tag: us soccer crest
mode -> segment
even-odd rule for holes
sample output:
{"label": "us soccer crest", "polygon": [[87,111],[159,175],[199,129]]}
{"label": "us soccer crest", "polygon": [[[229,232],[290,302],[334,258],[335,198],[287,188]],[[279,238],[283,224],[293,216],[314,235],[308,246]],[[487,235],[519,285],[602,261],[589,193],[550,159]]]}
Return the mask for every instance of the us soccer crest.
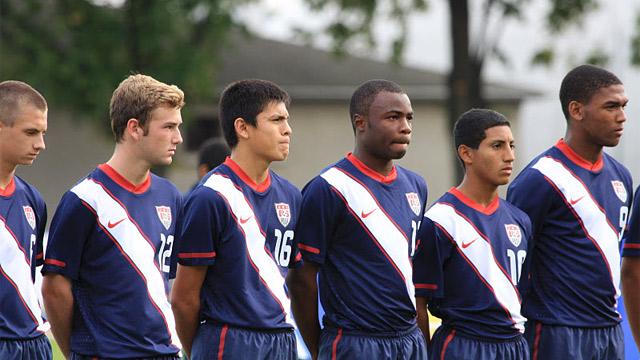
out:
{"label": "us soccer crest", "polygon": [[412,193],[407,193],[405,194],[408,202],[411,209],[415,214],[419,216],[421,207],[420,200],[418,194],[414,192],[410,192]]}
{"label": "us soccer crest", "polygon": [[514,224],[504,224],[507,236],[512,244],[517,247],[520,245],[522,238],[522,234],[519,226]]}
{"label": "us soccer crest", "polygon": [[166,206],[156,206],[157,214],[159,218],[159,219],[167,231],[171,225],[172,221],[172,215],[170,207]]}
{"label": "us soccer crest", "polygon": [[291,218],[291,214],[289,204],[285,203],[275,203],[275,208],[278,219],[281,224],[285,227],[290,223]]}
{"label": "us soccer crest", "polygon": [[619,199],[623,202],[626,202],[627,198],[627,193],[626,189],[621,181],[615,180],[611,182],[615,193]]}
{"label": "us soccer crest", "polygon": [[27,221],[30,226],[34,231],[35,229],[36,223],[35,214],[31,206],[23,206],[23,210]]}

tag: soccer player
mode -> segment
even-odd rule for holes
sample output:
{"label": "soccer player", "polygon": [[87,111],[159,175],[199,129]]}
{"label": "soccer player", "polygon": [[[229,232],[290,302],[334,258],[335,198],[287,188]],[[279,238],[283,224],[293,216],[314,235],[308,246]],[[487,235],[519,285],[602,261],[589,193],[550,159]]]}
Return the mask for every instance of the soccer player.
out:
{"label": "soccer player", "polygon": [[181,347],[175,329],[175,323],[168,299],[168,281],[176,220],[181,204],[181,195],[172,183],[149,172],[152,166],[169,165],[182,138],[179,129],[184,96],[179,88],[162,83],[148,76],[137,74],[124,79],[113,93],[110,105],[111,126],[115,137],[115,149],[110,159],[96,168],[63,195],[52,221],[44,266],[43,294],[45,305],[55,338],[63,354],[71,359],[128,358],[177,359]]}
{"label": "soccer player", "polygon": [[[294,316],[313,358],[368,359],[426,359],[426,343],[416,324],[416,313],[411,260],[416,247],[415,236],[421,220],[427,196],[426,182],[418,175],[395,165],[393,160],[403,158],[411,139],[413,112],[409,97],[398,84],[384,80],[371,80],[360,85],[352,95],[350,106],[350,117],[355,136],[355,151],[328,167],[304,187],[299,224],[296,228],[297,245],[303,255],[304,263],[301,267],[291,270],[287,279],[292,299]],[[318,288],[316,277],[319,272],[320,301],[325,312],[323,319],[324,327],[321,331],[318,319]]]}
{"label": "soccer player", "polygon": [[292,244],[301,195],[298,189],[270,169],[271,162],[284,160],[288,157],[291,132],[287,107],[290,101],[289,95],[274,83],[262,80],[242,80],[229,85],[222,93],[219,104],[219,114],[225,139],[231,150],[231,156],[206,176],[186,200],[180,227],[177,276],[172,291],[172,305],[176,317],[178,334],[190,359],[296,359],[296,345],[289,300],[285,286],[286,269],[300,261],[300,255],[293,250]]}
{"label": "soccer player", "polygon": [[529,359],[528,345],[523,336],[525,319],[521,314],[521,296],[517,287],[526,255],[527,241],[531,233],[531,224],[526,214],[511,204],[498,197],[498,187],[508,183],[514,161],[513,138],[509,123],[503,115],[491,110],[473,109],[463,114],[456,123],[454,129],[454,143],[465,173],[461,184],[449,190],[428,209],[417,236],[421,245],[413,261],[418,321],[425,338],[429,338],[427,303],[434,314],[442,319],[442,324],[435,333],[429,349],[430,359]]}
{"label": "soccer player", "polygon": [[640,350],[640,292],[637,290],[640,285],[640,186],[636,191],[633,203],[633,208],[630,219],[624,242],[623,256],[621,272],[622,284],[622,291],[628,323],[635,340],[636,345]]}
{"label": "soccer player", "polygon": [[14,174],[18,165],[31,165],[41,151],[45,149],[44,135],[47,129],[47,103],[40,93],[27,84],[19,81],[5,81],[0,83],[0,294],[0,301],[3,309],[0,313],[0,359],[52,359],[51,346],[45,333],[49,328],[49,324],[43,319],[36,289],[34,285],[36,266],[42,265],[43,255],[43,239],[47,217],[45,203],[38,190]]}
{"label": "soccer player", "polygon": [[603,147],[617,146],[623,132],[623,125],[626,120],[624,109],[628,100],[621,82],[613,73],[595,66],[583,65],[573,69],[564,77],[560,89],[560,100],[567,126],[565,136],[552,147],[533,159],[509,186],[507,199],[530,216],[533,231],[526,267],[529,272],[524,274],[530,282],[523,303],[523,314],[528,320],[525,333],[533,359],[624,359],[623,334],[620,325],[621,318],[616,309],[620,278],[620,239],[626,225],[631,198],[632,182],[629,170],[603,151]]}

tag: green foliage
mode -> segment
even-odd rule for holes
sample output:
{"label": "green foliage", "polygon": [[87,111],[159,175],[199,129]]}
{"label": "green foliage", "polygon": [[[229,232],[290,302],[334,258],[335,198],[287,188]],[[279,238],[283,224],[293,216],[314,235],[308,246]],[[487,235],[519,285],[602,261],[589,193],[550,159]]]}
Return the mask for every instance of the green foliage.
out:
{"label": "green foliage", "polygon": [[222,38],[233,22],[230,14],[233,7],[252,0],[235,1],[229,0],[128,0],[118,7],[87,0],[0,0],[0,79],[22,79],[42,91],[50,103],[68,108],[94,119],[104,119],[111,93],[118,83],[130,73],[145,73],[165,82],[179,85],[187,94],[187,102],[195,102],[210,98],[214,90],[211,85],[215,74],[216,50],[223,43]]}
{"label": "green foliage", "polygon": [[558,33],[564,30],[567,26],[578,22],[588,13],[598,8],[598,0],[552,0],[550,9],[547,15],[548,24],[553,32]]}

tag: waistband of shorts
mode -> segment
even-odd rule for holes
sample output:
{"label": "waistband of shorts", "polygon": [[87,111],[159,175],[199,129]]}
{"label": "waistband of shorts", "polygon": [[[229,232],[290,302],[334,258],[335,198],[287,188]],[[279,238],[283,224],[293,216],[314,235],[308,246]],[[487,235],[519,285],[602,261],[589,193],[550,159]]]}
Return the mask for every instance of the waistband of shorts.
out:
{"label": "waistband of shorts", "polygon": [[220,327],[227,326],[230,328],[248,331],[266,333],[275,333],[273,334],[282,333],[294,333],[294,327],[276,328],[259,328],[238,326],[231,324],[223,323],[209,319],[206,319],[202,321],[201,325],[207,325]]}
{"label": "waistband of shorts", "polygon": [[417,324],[413,324],[411,327],[405,330],[397,331],[388,331],[390,332],[377,331],[373,332],[364,330],[352,329],[346,329],[329,325],[325,325],[324,330],[334,332],[342,331],[342,336],[357,336],[370,337],[391,338],[395,338],[404,337],[416,331],[418,328]]}
{"label": "waistband of shorts", "polygon": [[483,342],[498,343],[508,343],[521,341],[525,341],[524,334],[520,333],[515,334],[509,338],[501,338],[485,337],[473,335],[468,334],[457,329],[453,327],[445,325],[441,325],[438,330],[448,333],[455,329],[456,332],[455,337],[462,337],[466,339],[474,340]]}
{"label": "waistband of shorts", "polygon": [[22,338],[0,338],[0,341],[4,341],[7,342],[12,341],[21,342],[36,341],[41,339],[44,337],[46,337],[46,334],[41,334],[34,337]]}

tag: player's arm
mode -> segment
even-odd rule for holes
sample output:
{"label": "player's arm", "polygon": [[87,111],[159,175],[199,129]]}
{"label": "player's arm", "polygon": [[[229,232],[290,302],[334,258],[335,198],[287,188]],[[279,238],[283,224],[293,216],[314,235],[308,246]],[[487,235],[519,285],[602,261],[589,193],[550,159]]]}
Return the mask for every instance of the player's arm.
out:
{"label": "player's arm", "polygon": [[289,270],[286,280],[290,295],[293,313],[294,317],[305,343],[311,354],[313,359],[317,359],[319,347],[320,327],[318,316],[318,297],[317,280],[318,266],[312,262],[306,261],[302,266]]}
{"label": "player's arm", "polygon": [[640,348],[640,292],[637,290],[640,285],[640,257],[633,257],[625,256],[623,259],[621,272],[622,282],[622,290],[628,321],[636,343],[637,347]]}
{"label": "player's arm", "polygon": [[44,304],[47,316],[50,323],[54,337],[62,353],[66,358],[70,358],[70,340],[72,328],[73,313],[74,301],[72,291],[72,284],[70,280],[63,275],[54,273],[46,273],[43,279],[42,289]]}
{"label": "player's arm", "polygon": [[428,300],[424,297],[416,297],[417,319],[418,326],[422,332],[424,336],[426,343],[429,344],[430,340],[429,315],[428,316],[427,306]]}
{"label": "player's arm", "polygon": [[199,325],[200,301],[200,291],[207,272],[207,266],[185,266],[178,263],[177,274],[171,292],[171,303],[176,322],[176,329],[184,350],[188,357],[190,357],[192,345],[195,336]]}

